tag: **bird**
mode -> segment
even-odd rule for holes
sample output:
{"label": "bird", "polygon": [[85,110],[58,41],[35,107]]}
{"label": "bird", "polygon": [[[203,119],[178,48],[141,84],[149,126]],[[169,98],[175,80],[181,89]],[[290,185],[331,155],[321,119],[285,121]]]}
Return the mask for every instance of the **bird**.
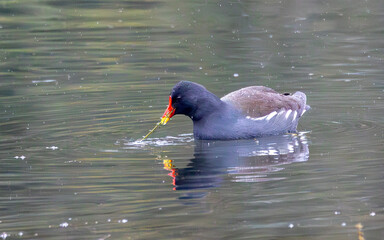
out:
{"label": "bird", "polygon": [[203,85],[189,81],[179,81],[172,89],[169,98],[168,106],[161,118],[160,124],[165,125],[175,115],[183,114],[189,117],[193,122],[193,134],[195,139],[204,140],[225,140],[248,139],[269,135],[277,135],[296,132],[299,120],[310,107],[306,104],[307,96],[302,92],[298,91],[293,94],[287,93],[279,93],[269,87],[261,86],[253,86],[245,87],[230,93],[220,98],[206,89]]}

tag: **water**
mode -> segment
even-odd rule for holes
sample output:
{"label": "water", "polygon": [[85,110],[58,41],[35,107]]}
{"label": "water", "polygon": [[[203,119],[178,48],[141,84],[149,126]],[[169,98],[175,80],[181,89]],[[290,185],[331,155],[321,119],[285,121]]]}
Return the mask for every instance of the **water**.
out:
{"label": "water", "polygon": [[[356,239],[363,234],[365,239],[384,239],[383,145],[384,107],[383,99],[384,7],[382,1],[230,1],[35,1],[2,1],[0,9],[0,239]],[[311,107],[299,124],[299,134],[229,142],[193,142],[192,123],[186,117],[178,116],[156,132],[144,143],[137,142],[158,121],[166,106],[170,89],[179,79],[199,82],[219,96],[248,85],[265,85],[282,92],[304,91]]]}

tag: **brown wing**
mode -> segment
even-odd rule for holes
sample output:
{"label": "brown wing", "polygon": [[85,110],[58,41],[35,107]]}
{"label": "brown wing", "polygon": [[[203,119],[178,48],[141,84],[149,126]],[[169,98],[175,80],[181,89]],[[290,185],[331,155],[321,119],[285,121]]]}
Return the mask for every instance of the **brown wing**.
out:
{"label": "brown wing", "polygon": [[298,110],[303,107],[301,107],[300,100],[294,96],[286,94],[281,94],[277,92],[270,88],[262,86],[251,86],[229,93],[220,99],[225,102],[234,106],[244,114],[253,118],[261,117],[267,115],[273,111],[286,110]]}

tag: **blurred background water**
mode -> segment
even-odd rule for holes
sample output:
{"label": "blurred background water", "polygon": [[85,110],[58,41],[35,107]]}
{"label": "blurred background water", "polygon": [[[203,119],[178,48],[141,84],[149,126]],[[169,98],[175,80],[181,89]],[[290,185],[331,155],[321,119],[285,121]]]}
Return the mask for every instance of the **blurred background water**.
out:
{"label": "blurred background water", "polygon": [[[111,1],[2,0],[0,7],[0,239],[357,239],[359,234],[367,239],[384,239],[384,150],[383,146],[384,106],[383,100],[384,86],[384,2],[380,0],[252,1],[248,0],[222,1],[178,1],[174,0],[144,1]],[[202,84],[219,96],[248,85],[265,85],[282,92],[304,91],[312,108],[299,123],[299,134],[231,142],[194,142],[192,134],[192,123],[187,117],[177,116],[140,145],[136,142],[158,121],[166,106],[170,89],[179,80],[195,81]]]}

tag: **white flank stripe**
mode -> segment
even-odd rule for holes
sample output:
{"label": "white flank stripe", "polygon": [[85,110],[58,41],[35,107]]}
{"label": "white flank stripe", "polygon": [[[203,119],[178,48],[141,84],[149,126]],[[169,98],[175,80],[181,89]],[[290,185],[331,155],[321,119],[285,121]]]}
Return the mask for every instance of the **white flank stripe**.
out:
{"label": "white flank stripe", "polygon": [[257,118],[253,118],[249,116],[246,116],[246,119],[251,119],[249,120],[257,121],[264,120],[268,115],[265,116]]}
{"label": "white flank stripe", "polygon": [[296,119],[297,115],[297,111],[294,111],[294,114],[293,121]]}
{"label": "white flank stripe", "polygon": [[291,108],[290,110],[288,110],[285,116],[285,117],[287,120],[289,116],[292,112]]}
{"label": "white flank stripe", "polygon": [[[264,120],[264,119],[268,121],[272,119],[273,117],[277,115],[278,117],[285,114],[285,119],[288,119],[292,112],[293,112],[294,115],[292,120],[293,122],[296,118],[298,114],[298,112],[296,111],[292,111],[291,109],[287,111],[285,111],[283,110],[279,112],[274,111],[267,115],[261,117],[255,118],[249,117],[251,116],[246,116],[246,119],[251,119],[249,120],[257,121]],[[306,110],[304,110],[301,115],[302,116]]]}
{"label": "white flank stripe", "polygon": [[267,116],[266,120],[268,121],[276,115],[278,113],[275,111],[273,112],[268,115]]}
{"label": "white flank stripe", "polygon": [[301,114],[301,116],[306,112],[305,108]]}
{"label": "white flank stripe", "polygon": [[261,117],[255,119],[258,120],[264,120],[267,116],[268,115]]}

